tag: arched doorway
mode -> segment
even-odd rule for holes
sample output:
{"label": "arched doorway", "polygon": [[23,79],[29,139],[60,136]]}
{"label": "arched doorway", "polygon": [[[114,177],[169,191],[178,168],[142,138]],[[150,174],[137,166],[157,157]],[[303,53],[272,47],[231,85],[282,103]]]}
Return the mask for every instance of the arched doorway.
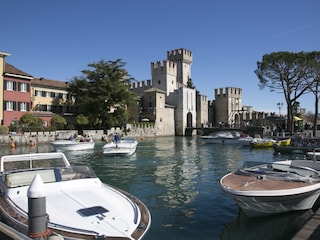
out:
{"label": "arched doorway", "polygon": [[192,124],[192,114],[193,113],[189,112],[187,114],[187,128],[192,128],[193,127]]}

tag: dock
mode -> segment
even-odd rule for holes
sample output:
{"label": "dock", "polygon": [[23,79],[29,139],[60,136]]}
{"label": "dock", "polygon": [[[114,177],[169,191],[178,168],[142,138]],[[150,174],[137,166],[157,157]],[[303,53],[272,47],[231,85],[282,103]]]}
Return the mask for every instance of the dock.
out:
{"label": "dock", "polygon": [[315,211],[315,212],[312,216],[304,225],[295,235],[292,239],[293,240],[319,240],[320,238],[320,208]]}

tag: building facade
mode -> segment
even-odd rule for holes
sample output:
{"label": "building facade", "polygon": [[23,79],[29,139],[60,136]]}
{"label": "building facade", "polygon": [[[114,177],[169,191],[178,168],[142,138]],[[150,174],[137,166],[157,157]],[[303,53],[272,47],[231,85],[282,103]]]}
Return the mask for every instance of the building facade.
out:
{"label": "building facade", "polygon": [[32,107],[31,94],[31,84],[32,76],[29,74],[24,72],[5,62],[4,59],[5,55],[1,53],[2,65],[1,71],[2,78],[1,85],[2,99],[1,120],[1,124],[7,126],[18,121],[22,115],[29,112]]}

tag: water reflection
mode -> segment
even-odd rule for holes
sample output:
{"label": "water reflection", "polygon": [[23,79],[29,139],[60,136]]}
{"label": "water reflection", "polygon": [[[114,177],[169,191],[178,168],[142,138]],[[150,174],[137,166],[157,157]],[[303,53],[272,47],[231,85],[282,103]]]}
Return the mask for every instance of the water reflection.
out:
{"label": "water reflection", "polygon": [[257,240],[255,239],[264,240],[283,240],[285,235],[286,239],[290,239],[303,225],[311,216],[313,214],[313,210],[306,211],[300,211],[277,215],[261,218],[248,218],[241,210],[233,221],[225,225],[221,238],[223,240]]}
{"label": "water reflection", "polygon": [[162,186],[166,189],[158,198],[170,208],[176,208],[184,204],[189,203],[194,200],[199,191],[196,190],[196,180],[199,175],[200,170],[198,165],[199,159],[198,149],[196,142],[191,140],[188,138],[182,138],[178,140],[175,138],[170,138],[169,141],[156,141],[155,144],[156,151],[155,156],[160,161],[154,171],[155,183]]}

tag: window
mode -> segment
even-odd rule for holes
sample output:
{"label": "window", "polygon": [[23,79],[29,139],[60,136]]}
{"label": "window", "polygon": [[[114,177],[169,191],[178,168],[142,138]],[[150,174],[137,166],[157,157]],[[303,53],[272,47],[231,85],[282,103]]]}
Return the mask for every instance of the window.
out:
{"label": "window", "polygon": [[25,83],[18,83],[18,90],[21,92],[28,92],[29,90],[29,85]]}
{"label": "window", "polygon": [[5,84],[5,90],[14,90],[15,88],[15,82],[11,81],[7,81],[6,79]]}
{"label": "window", "polygon": [[39,97],[41,96],[41,91],[37,90],[35,90],[35,95]]}
{"label": "window", "polygon": [[11,111],[16,110],[16,102],[10,101],[5,101],[4,103],[4,107],[5,109],[3,110]]}
{"label": "window", "polygon": [[28,103],[23,102],[19,102],[18,106],[18,110],[21,111],[25,111],[23,112],[28,111]]}

